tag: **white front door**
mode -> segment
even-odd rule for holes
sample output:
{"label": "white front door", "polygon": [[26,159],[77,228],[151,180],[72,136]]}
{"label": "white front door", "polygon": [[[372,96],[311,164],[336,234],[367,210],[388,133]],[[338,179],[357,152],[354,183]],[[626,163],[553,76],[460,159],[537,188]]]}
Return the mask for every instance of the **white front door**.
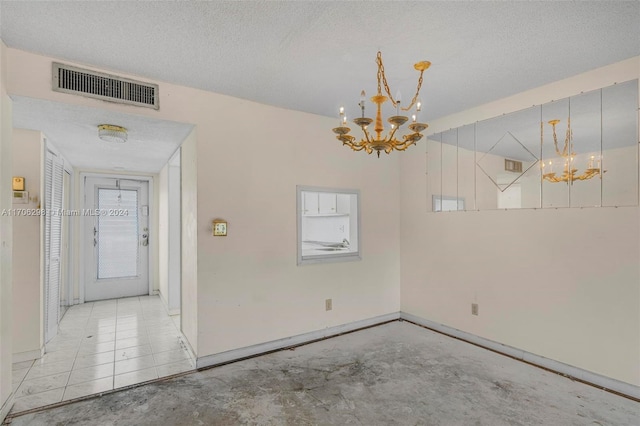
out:
{"label": "white front door", "polygon": [[84,213],[86,225],[85,231],[86,247],[91,247],[85,253],[85,300],[87,301],[144,295],[149,294],[149,265],[148,261],[149,225],[148,182],[131,179],[113,178],[99,178],[87,177],[85,182],[86,200]]}

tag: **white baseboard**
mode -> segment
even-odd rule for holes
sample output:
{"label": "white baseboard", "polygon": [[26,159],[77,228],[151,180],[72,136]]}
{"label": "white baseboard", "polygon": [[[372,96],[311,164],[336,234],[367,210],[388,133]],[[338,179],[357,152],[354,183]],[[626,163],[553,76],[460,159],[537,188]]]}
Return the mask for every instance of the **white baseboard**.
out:
{"label": "white baseboard", "polygon": [[395,312],[388,314],[327,328],[285,338],[219,353],[197,358],[196,363],[196,368],[201,368],[214,366],[282,349],[302,344],[356,330],[400,319],[400,312]]}
{"label": "white baseboard", "polygon": [[39,359],[43,356],[45,352],[45,348],[43,347],[38,350],[27,351],[19,353],[14,353],[12,356],[12,363],[28,361]]}
{"label": "white baseboard", "polygon": [[401,311],[400,318],[416,324],[471,343],[547,369],[594,385],[599,387],[623,394],[636,399],[640,399],[640,387],[573,366],[487,339],[482,337],[419,317]]}
{"label": "white baseboard", "polygon": [[14,392],[12,392],[9,396],[7,400],[4,402],[0,408],[0,424],[4,424],[3,423],[14,404]]}

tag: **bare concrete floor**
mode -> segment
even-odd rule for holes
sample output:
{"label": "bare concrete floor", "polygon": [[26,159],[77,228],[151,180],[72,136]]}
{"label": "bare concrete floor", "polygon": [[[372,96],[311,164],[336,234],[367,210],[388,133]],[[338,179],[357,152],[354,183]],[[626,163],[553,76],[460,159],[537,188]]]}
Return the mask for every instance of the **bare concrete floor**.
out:
{"label": "bare concrete floor", "polygon": [[637,425],[640,418],[640,404],[635,402],[405,322],[395,322],[316,343],[103,396],[10,419],[12,425],[225,425],[249,424],[272,425],[577,425]]}

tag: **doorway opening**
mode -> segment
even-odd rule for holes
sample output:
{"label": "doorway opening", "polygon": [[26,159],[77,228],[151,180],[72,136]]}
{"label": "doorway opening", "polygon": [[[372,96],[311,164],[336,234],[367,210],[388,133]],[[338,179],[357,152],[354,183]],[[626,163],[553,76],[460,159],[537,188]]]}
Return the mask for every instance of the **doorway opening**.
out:
{"label": "doorway opening", "polygon": [[149,246],[150,230],[150,218],[149,187],[152,182],[150,178],[142,178],[111,176],[84,176],[84,195],[85,203],[83,212],[84,226],[84,301],[92,301],[146,295],[150,294]]}

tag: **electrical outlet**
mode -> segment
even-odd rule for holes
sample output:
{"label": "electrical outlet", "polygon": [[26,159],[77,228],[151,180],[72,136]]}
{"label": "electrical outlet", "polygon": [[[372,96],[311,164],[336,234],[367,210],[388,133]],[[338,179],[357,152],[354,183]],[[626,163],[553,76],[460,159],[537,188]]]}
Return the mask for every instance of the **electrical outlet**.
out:
{"label": "electrical outlet", "polygon": [[326,311],[328,311],[332,310],[332,299],[326,299],[325,302],[325,307]]}
{"label": "electrical outlet", "polygon": [[472,303],[471,307],[471,311],[472,315],[478,315],[478,304],[476,303]]}

